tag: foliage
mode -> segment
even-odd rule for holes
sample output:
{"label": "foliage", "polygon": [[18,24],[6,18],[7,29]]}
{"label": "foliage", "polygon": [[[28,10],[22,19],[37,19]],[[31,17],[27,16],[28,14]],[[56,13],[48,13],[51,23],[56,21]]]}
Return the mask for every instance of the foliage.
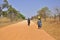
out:
{"label": "foliage", "polygon": [[11,6],[8,2],[8,0],[4,0],[3,2],[4,2],[2,5],[2,9],[7,8],[9,10],[5,11],[0,11],[3,13],[0,13],[2,15],[5,17],[7,17],[11,19],[11,21],[16,19],[17,20],[20,18],[25,19],[25,16],[23,15],[14,8],[13,9],[12,4]]}
{"label": "foliage", "polygon": [[42,8],[42,9],[38,11],[38,17],[40,14],[41,17],[45,19],[46,22],[46,17],[48,17],[50,13],[48,12],[51,12],[48,7],[46,7]]}

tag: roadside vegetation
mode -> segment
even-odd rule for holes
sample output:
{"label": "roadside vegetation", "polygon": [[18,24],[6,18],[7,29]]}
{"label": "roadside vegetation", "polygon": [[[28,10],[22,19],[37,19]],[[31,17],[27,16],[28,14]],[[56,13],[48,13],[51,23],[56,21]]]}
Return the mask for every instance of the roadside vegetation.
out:
{"label": "roadside vegetation", "polygon": [[[43,29],[49,34],[57,40],[60,40],[60,10],[57,6],[57,8],[54,8],[54,14],[51,9],[50,11],[48,7],[43,7],[43,8],[37,11],[37,15],[36,15],[30,18],[37,24],[38,15],[39,16],[41,16],[42,24],[42,29]],[[53,14],[53,15],[52,16],[52,14]]]}
{"label": "roadside vegetation", "polygon": [[3,2],[4,3],[0,5],[0,27],[4,25],[13,23],[14,22],[21,21],[25,19],[25,16],[13,7],[11,7],[13,6],[8,3],[8,0],[4,0]]}

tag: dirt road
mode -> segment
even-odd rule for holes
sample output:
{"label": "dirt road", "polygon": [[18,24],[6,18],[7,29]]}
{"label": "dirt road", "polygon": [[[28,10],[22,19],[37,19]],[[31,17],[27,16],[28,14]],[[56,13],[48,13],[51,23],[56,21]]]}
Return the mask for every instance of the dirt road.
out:
{"label": "dirt road", "polygon": [[37,25],[31,21],[31,25],[29,26],[27,25],[27,21],[26,20],[15,24],[9,25],[3,28],[0,28],[0,40],[56,40],[52,37],[42,29],[38,29]]}

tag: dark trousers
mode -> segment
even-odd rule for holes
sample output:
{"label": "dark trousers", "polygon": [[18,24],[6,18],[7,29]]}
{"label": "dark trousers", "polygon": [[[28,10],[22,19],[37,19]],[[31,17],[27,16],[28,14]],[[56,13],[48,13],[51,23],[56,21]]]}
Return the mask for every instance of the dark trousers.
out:
{"label": "dark trousers", "polygon": [[30,22],[28,22],[28,26],[30,26]]}
{"label": "dark trousers", "polygon": [[41,25],[38,25],[38,29],[41,28]]}

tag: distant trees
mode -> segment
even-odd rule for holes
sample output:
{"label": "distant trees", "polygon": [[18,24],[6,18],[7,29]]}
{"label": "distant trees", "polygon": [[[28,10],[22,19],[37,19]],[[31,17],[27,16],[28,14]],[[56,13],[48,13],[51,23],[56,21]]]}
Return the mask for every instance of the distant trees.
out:
{"label": "distant trees", "polygon": [[42,9],[38,11],[38,15],[39,15],[43,18],[44,18],[46,22],[46,17],[50,16],[49,15],[50,10],[49,9],[48,7],[46,7],[42,8]]}
{"label": "distant trees", "polygon": [[[48,7],[43,7],[43,8],[37,11],[37,15],[31,17],[31,19],[36,19],[38,16],[41,16],[41,18],[43,18],[46,21],[46,18],[48,18],[48,20],[50,20],[51,22],[59,22],[60,21],[60,10],[58,6],[57,8],[54,8],[55,10],[49,10],[49,8]],[[49,18],[51,18],[49,19]],[[51,20],[50,19],[51,19]],[[53,19],[54,19],[54,20]],[[59,21],[58,21],[59,20]]]}

